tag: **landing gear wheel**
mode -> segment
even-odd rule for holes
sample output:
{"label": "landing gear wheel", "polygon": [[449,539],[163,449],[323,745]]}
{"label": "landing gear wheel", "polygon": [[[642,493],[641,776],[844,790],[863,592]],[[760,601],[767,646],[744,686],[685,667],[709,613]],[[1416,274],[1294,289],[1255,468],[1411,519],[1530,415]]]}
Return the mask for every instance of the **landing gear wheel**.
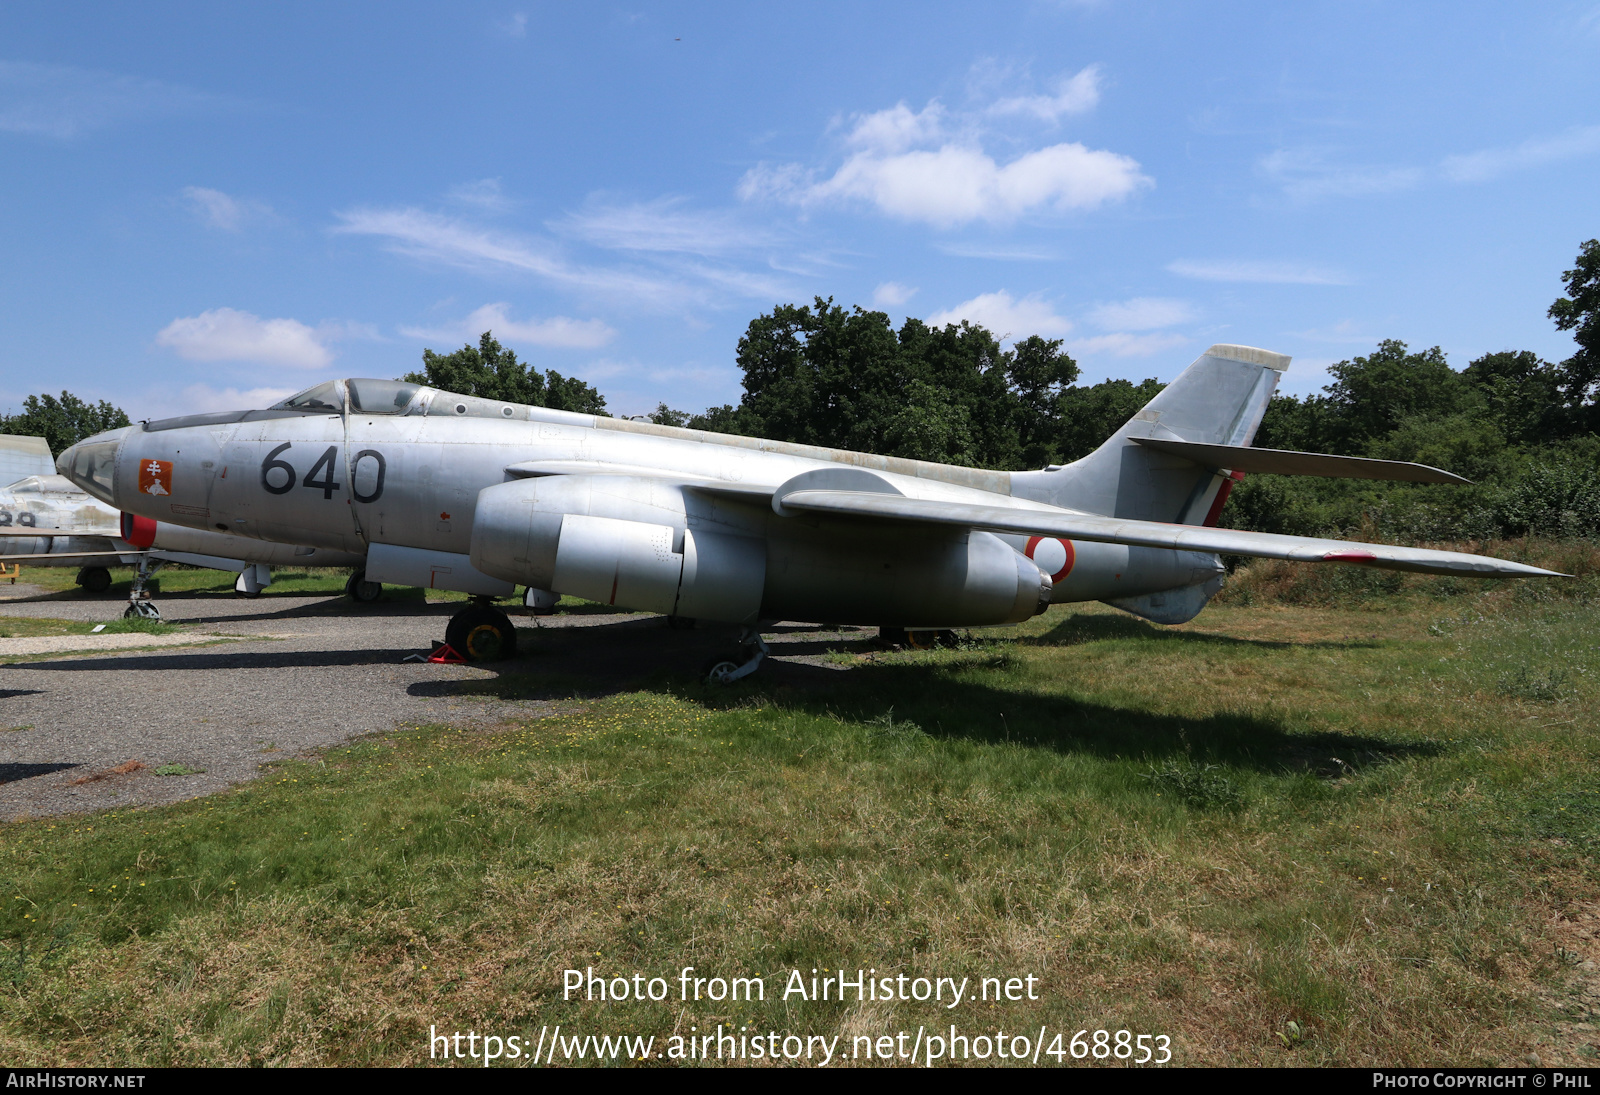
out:
{"label": "landing gear wheel", "polygon": [[473,605],[457,613],[451,618],[446,631],[446,643],[469,662],[491,662],[505,659],[515,655],[516,632],[509,615],[491,605]]}
{"label": "landing gear wheel", "polygon": [[730,684],[754,673],[766,656],[769,649],[758,632],[752,628],[748,630],[737,651],[731,658],[717,658],[702,669],[702,674],[707,683],[721,686]]}
{"label": "landing gear wheel", "polygon": [[365,576],[365,569],[354,571],[348,580],[345,589],[346,595],[356,602],[366,604],[372,603],[378,600],[382,593],[382,584],[368,581]]}
{"label": "landing gear wheel", "polygon": [[126,619],[145,619],[155,621],[160,621],[162,617],[158,606],[151,601],[141,600],[130,603],[122,617]]}
{"label": "landing gear wheel", "polygon": [[905,635],[906,645],[918,650],[926,650],[934,648],[938,643],[940,633],[933,630],[906,630]]}
{"label": "landing gear wheel", "polygon": [[739,669],[739,663],[731,660],[715,660],[706,667],[704,675],[707,683],[715,685],[728,685],[735,679],[732,675]]}
{"label": "landing gear wheel", "polygon": [[105,592],[111,584],[112,580],[109,570],[103,567],[85,567],[80,570],[75,581],[88,592],[97,594]]}
{"label": "landing gear wheel", "polygon": [[261,590],[256,590],[252,591],[241,589],[235,587],[234,591],[236,596],[247,599],[258,599],[261,595]]}

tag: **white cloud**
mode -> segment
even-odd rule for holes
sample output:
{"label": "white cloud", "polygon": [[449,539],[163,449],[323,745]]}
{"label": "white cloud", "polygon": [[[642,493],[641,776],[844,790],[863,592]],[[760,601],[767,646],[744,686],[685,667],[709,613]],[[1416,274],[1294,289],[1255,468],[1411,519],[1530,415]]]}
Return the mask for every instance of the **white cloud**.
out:
{"label": "white cloud", "polygon": [[445,197],[453,203],[474,207],[490,212],[502,212],[510,208],[513,203],[504,195],[501,182],[498,178],[488,178],[472,182],[462,183],[452,187]]}
{"label": "white cloud", "polygon": [[556,348],[597,348],[606,344],[615,336],[615,331],[600,320],[578,320],[559,316],[544,320],[517,321],[509,317],[509,305],[502,302],[483,305],[461,321],[439,328],[403,327],[401,333],[410,338],[441,342],[474,341],[485,331],[492,331],[500,341]]}
{"label": "white cloud", "polygon": [[908,303],[919,290],[915,287],[909,287],[893,281],[888,281],[881,284],[875,288],[872,298],[873,303],[880,307],[898,307]]}
{"label": "white cloud", "polygon": [[254,314],[225,307],[207,311],[195,316],[175,319],[155,336],[157,343],[172,349],[182,357],[197,361],[236,361],[309,369],[326,367],[332,360],[332,355],[323,342],[335,335],[320,332],[293,319],[283,318],[263,320]]}
{"label": "white cloud", "polygon": [[1136,331],[1157,329],[1187,322],[1196,317],[1191,305],[1181,300],[1161,298],[1136,298],[1125,301],[1100,304],[1090,310],[1090,320],[1103,329],[1122,331]]}
{"label": "white cloud", "polygon": [[1350,284],[1350,278],[1342,272],[1329,268],[1282,262],[1246,260],[1177,260],[1166,265],[1167,271],[1182,277],[1209,281],[1273,284],[1342,285]]}
{"label": "white cloud", "polygon": [[208,111],[230,104],[227,98],[157,81],[65,66],[0,60],[0,131],[68,139],[114,123],[147,117]]}
{"label": "white cloud", "polygon": [[1067,342],[1067,349],[1075,356],[1101,356],[1106,355],[1122,357],[1149,356],[1182,346],[1192,341],[1189,337],[1176,334],[1135,334],[1119,332]]}
{"label": "white cloud", "polygon": [[525,37],[529,18],[526,13],[517,12],[496,23],[496,28],[509,37],[516,38]]}
{"label": "white cloud", "polygon": [[1098,65],[1090,65],[1074,75],[1060,77],[1056,94],[1052,96],[1024,96],[1001,99],[989,107],[989,113],[1000,116],[1018,114],[1030,115],[1054,124],[1063,114],[1085,113],[1098,105],[1100,73]]}
{"label": "white cloud", "polygon": [[930,315],[926,321],[931,327],[941,327],[965,320],[986,328],[1004,342],[1035,335],[1063,336],[1073,328],[1071,322],[1056,313],[1053,307],[1038,294],[1015,300],[1006,289],[991,293],[981,294],[948,310]]}
{"label": "white cloud", "polygon": [[[850,153],[830,177],[795,164],[759,164],[744,175],[737,190],[744,200],[770,199],[806,208],[830,204],[866,203],[891,216],[947,227],[978,221],[1005,222],[1038,210],[1086,210],[1124,198],[1153,183],[1130,157],[1070,141],[1036,149],[1001,165],[981,148],[982,127],[973,116],[952,120],[937,99],[915,114],[904,104],[857,117],[841,142]],[[1091,68],[1068,80],[1050,107],[1007,107],[1006,111],[1061,112],[1071,103],[1085,103],[1086,89],[1095,85]]]}
{"label": "white cloud", "polygon": [[248,221],[273,218],[273,212],[270,207],[262,203],[234,198],[224,192],[204,187],[189,186],[184,188],[180,193],[198,219],[207,226],[236,233]]}
{"label": "white cloud", "polygon": [[1511,148],[1491,149],[1447,157],[1441,163],[1441,172],[1451,181],[1464,183],[1485,181],[1510,172],[1594,154],[1600,151],[1600,126],[1576,127],[1556,137],[1531,139]]}

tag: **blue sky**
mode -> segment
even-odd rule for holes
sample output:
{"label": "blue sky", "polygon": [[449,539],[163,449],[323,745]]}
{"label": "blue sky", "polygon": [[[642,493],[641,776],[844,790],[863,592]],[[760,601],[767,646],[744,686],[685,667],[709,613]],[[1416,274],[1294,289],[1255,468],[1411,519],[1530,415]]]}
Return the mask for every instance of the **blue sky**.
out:
{"label": "blue sky", "polygon": [[280,5],[4,5],[0,26],[0,409],[45,389],[113,400],[138,417],[257,404],[334,375],[394,376],[491,328],[528,361],[594,382],[619,414],[738,401],[735,344],[751,317],[819,295],[939,322],[972,317],[1004,335],[1063,337],[1088,379],[1171,377],[1212,341],[1241,342],[1295,355],[1285,390],[1316,391],[1328,363],[1369,351],[1382,337],[1444,348],[1458,369],[1480,353],[1515,347],[1560,360],[1572,347],[1544,315],[1582,241],[1600,234],[1600,4],[1035,2],[971,4]]}

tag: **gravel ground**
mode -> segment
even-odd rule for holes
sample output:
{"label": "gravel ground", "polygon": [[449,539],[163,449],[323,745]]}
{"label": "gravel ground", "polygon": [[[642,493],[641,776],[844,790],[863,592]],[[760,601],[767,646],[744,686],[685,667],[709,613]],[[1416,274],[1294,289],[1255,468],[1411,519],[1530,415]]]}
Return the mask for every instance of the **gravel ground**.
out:
{"label": "gravel ground", "polygon": [[[183,641],[227,635],[234,641],[206,647],[128,650],[0,664],[0,820],[177,801],[213,792],[261,774],[261,766],[367,734],[420,723],[484,726],[571,710],[573,696],[590,697],[620,690],[662,671],[687,679],[731,644],[732,630],[669,631],[660,617],[636,614],[576,614],[518,619],[523,653],[489,668],[404,662],[405,656],[429,650],[459,605],[413,602],[356,606],[341,597],[282,595],[249,600],[208,592],[159,597],[164,619],[196,625]],[[813,683],[836,672],[820,658],[827,648],[869,635],[779,627],[765,635],[777,656],[761,672]],[[21,585],[0,589],[0,615],[95,621],[117,617],[125,603],[77,593],[44,594]],[[473,683],[518,674],[520,700],[485,697]],[[177,763],[200,774],[157,777],[154,769]],[[110,772],[135,761],[144,766]]]}

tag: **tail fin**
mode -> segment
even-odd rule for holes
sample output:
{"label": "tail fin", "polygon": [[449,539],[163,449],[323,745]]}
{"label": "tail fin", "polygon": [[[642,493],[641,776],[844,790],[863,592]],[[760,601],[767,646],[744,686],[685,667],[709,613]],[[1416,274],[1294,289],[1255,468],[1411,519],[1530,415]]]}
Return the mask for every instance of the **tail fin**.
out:
{"label": "tail fin", "polygon": [[1071,464],[1041,472],[1012,473],[1013,495],[1091,513],[1134,519],[1191,524],[1213,524],[1233,479],[1197,465],[1194,461],[1134,443],[1133,437],[1157,438],[1225,445],[1250,445],[1282,373],[1291,362],[1288,356],[1246,346],[1214,344],[1096,451]]}

